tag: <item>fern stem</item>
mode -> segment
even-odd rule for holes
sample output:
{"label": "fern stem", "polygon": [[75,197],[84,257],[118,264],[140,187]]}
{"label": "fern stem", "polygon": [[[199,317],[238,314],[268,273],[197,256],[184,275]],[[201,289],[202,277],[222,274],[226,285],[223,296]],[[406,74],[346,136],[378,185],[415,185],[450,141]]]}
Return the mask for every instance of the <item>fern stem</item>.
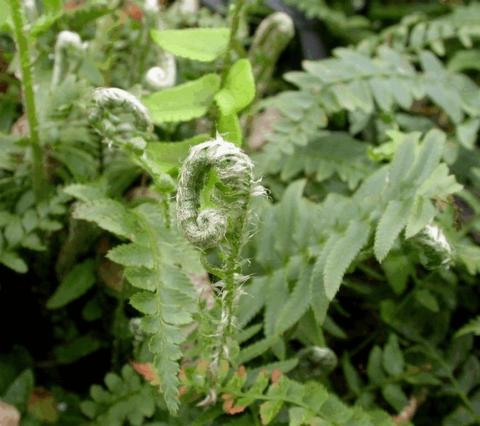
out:
{"label": "fern stem", "polygon": [[225,64],[223,73],[222,78],[223,83],[233,61],[236,40],[237,34],[240,24],[241,12],[245,4],[245,0],[236,0],[231,10],[231,16],[230,35],[229,42],[226,54]]}
{"label": "fern stem", "polygon": [[32,182],[35,195],[38,200],[45,198],[48,190],[48,184],[43,151],[40,144],[40,139],[38,129],[38,122],[33,85],[32,67],[30,59],[30,47],[26,27],[26,22],[21,0],[9,0],[9,2],[19,56],[22,76],[22,83],[26,114],[29,125],[30,137],[30,144],[32,151]]}

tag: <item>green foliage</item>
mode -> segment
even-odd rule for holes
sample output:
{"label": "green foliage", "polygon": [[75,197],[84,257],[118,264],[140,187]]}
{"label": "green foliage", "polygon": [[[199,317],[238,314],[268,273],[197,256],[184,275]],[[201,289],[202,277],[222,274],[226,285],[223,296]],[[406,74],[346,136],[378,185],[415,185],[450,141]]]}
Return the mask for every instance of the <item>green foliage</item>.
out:
{"label": "green foliage", "polygon": [[220,87],[220,77],[215,74],[207,74],[196,80],[185,83],[184,84],[149,95],[142,100],[149,110],[153,120],[156,123],[186,121],[203,116],[208,110],[213,100],[214,96],[218,91]]}
{"label": "green foliage", "polygon": [[170,30],[157,31],[152,29],[151,35],[154,41],[162,48],[178,56],[194,60],[205,62],[213,61],[226,52],[229,40],[230,32],[228,28],[196,28],[194,29]]}
{"label": "green foliage", "polygon": [[91,400],[84,401],[81,406],[82,411],[88,418],[92,419],[92,425],[117,424],[140,425],[145,424],[144,419],[152,416],[155,412],[156,400],[155,390],[152,386],[144,384],[138,374],[128,364],[122,368],[121,375],[113,373],[108,373],[105,377],[105,381],[106,389],[99,385],[93,385],[90,390],[90,394]]}
{"label": "green foliage", "polygon": [[55,292],[49,299],[46,306],[50,309],[57,309],[62,307],[85,294],[95,283],[95,276],[94,272],[95,264],[91,259],[78,264],[68,273]]}
{"label": "green foliage", "polygon": [[[3,406],[20,411],[22,424],[183,426],[246,425],[474,425],[480,423],[480,359],[475,340],[479,333],[477,277],[480,267],[480,225],[478,133],[480,128],[477,3],[399,2],[284,1],[320,22],[320,26],[295,27],[292,18],[283,12],[272,13],[266,3],[236,0],[223,15],[187,0],[110,3],[103,1],[0,2],[15,5],[14,16],[0,17],[0,251],[1,275],[0,298],[0,394]],[[301,60],[303,70],[296,71],[303,51],[308,55],[322,50],[321,60]],[[18,308],[28,313],[28,321],[19,321]],[[162,84],[152,83],[152,70]]]}

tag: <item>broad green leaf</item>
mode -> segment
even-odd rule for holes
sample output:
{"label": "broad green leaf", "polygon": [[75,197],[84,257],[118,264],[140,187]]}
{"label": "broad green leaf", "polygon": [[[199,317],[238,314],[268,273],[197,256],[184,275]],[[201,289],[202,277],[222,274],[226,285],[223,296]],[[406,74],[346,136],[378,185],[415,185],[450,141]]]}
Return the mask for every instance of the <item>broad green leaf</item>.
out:
{"label": "broad green leaf", "polygon": [[172,169],[179,167],[188,154],[191,147],[204,142],[210,139],[209,134],[202,134],[186,140],[178,142],[155,142],[147,144],[147,156],[156,163],[166,172]]}
{"label": "broad green leaf", "polygon": [[226,116],[222,114],[219,118],[217,122],[217,130],[222,136],[226,140],[233,143],[238,146],[241,146],[243,141],[243,137],[239,119],[236,113],[231,114]]}
{"label": "broad green leaf", "polygon": [[339,238],[333,246],[331,251],[328,255],[325,266],[324,275],[325,289],[327,297],[332,301],[342,282],[343,277],[347,269],[363,247],[367,243],[370,231],[369,223],[357,221],[351,222],[344,235]]}
{"label": "broad green leaf", "polygon": [[234,63],[228,72],[222,88],[215,96],[215,100],[223,116],[228,116],[234,113],[238,113],[250,104],[253,100],[255,96],[255,84],[251,65],[249,59],[241,59]]}
{"label": "broad green leaf", "polygon": [[406,199],[401,201],[397,200],[393,200],[389,202],[381,218],[375,234],[374,251],[376,258],[381,263],[391,249],[396,239],[404,227],[406,226],[408,215],[412,206],[412,199]]}
{"label": "broad green leaf", "polygon": [[383,353],[383,366],[386,372],[392,375],[398,375],[402,373],[404,369],[404,361],[403,354],[400,348],[397,336],[393,333],[389,338],[387,343],[384,348]]}
{"label": "broad green leaf", "polygon": [[58,309],[77,299],[86,293],[94,284],[96,280],[95,273],[95,263],[91,258],[77,265],[68,273],[54,293],[47,302],[47,308],[52,309]]}
{"label": "broad green leaf", "polygon": [[220,77],[215,74],[207,74],[198,79],[182,84],[172,88],[153,93],[142,99],[143,102],[148,109],[152,119],[157,125],[166,122],[177,122],[186,121],[203,116],[208,110],[213,100],[214,96],[220,88]]}
{"label": "broad green leaf", "polygon": [[102,199],[93,201],[76,206],[73,212],[73,217],[77,219],[82,219],[87,221],[94,222],[100,227],[121,237],[133,240],[137,239],[142,230],[137,217],[121,203],[110,199]]}
{"label": "broad green leaf", "polygon": [[107,253],[107,257],[114,262],[124,266],[153,268],[154,262],[152,251],[150,247],[146,247],[138,244],[130,243],[128,244],[122,244],[115,247]]}
{"label": "broad green leaf", "polygon": [[151,37],[157,44],[165,50],[178,56],[200,61],[205,62],[213,61],[226,52],[228,45],[231,31],[227,28],[189,28],[191,29],[169,30],[160,31],[156,30],[151,30]]}

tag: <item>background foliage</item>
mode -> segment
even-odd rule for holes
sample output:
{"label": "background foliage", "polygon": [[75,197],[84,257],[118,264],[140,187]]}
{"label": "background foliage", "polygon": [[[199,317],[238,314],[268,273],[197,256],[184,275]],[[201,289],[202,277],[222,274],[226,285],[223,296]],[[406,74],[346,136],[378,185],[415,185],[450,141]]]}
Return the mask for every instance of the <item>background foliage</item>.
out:
{"label": "background foliage", "polygon": [[[473,1],[361,1],[285,0],[282,9],[295,18],[273,11],[279,2],[249,0],[232,2],[231,8],[221,2],[171,1],[50,0],[34,1],[0,0],[0,348],[0,415],[21,416],[21,425],[327,425],[421,425],[465,426],[480,424],[480,296],[476,274],[480,271],[480,160],[477,142],[480,125],[480,3]],[[190,148],[219,135],[240,147],[253,159],[255,174],[269,194],[239,203],[215,170],[202,175],[198,206],[227,211],[229,231],[214,248],[198,249],[187,240],[177,224],[175,199],[180,170]],[[130,92],[103,92],[99,87],[114,87]],[[225,306],[233,308],[225,327]]]}

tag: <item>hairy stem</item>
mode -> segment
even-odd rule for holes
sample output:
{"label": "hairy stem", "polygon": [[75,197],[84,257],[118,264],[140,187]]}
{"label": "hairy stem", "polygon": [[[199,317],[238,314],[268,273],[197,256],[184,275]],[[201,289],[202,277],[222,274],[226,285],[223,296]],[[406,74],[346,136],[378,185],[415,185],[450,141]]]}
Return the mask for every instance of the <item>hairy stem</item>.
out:
{"label": "hairy stem", "polygon": [[43,199],[47,195],[48,187],[47,176],[45,168],[44,157],[43,151],[40,145],[40,139],[38,129],[38,123],[33,86],[32,68],[30,58],[30,50],[29,41],[27,36],[25,18],[21,0],[9,0],[17,45],[20,61],[24,99],[26,112],[30,131],[30,143],[32,151],[32,179],[34,192],[37,199]]}

